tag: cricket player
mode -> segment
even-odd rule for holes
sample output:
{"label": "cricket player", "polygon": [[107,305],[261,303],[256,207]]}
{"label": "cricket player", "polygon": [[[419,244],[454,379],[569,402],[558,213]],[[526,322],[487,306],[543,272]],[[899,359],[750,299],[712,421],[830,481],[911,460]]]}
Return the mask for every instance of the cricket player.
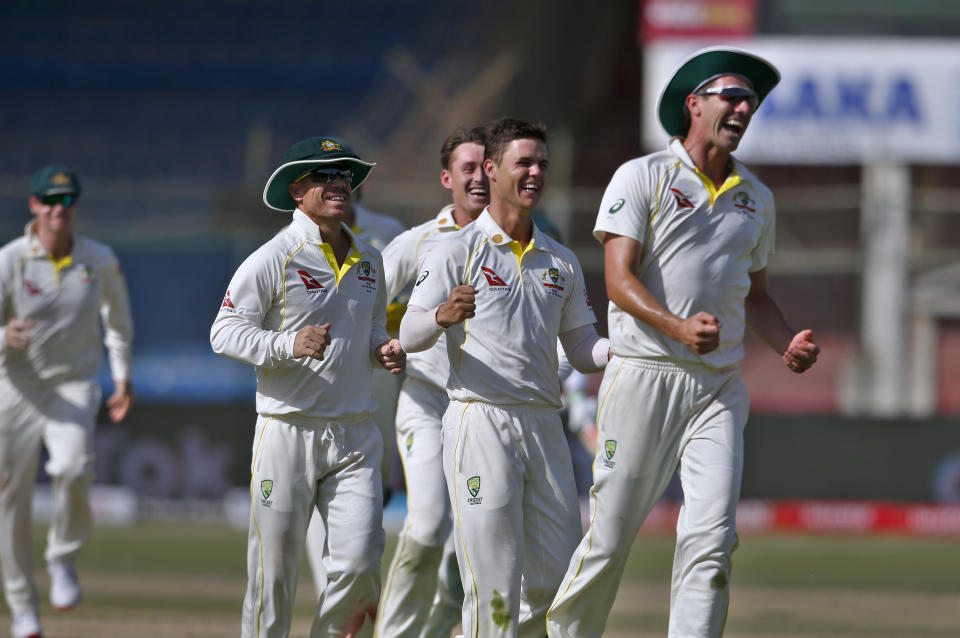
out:
{"label": "cricket player", "polygon": [[243,607],[242,635],[246,638],[287,637],[308,522],[317,508],[326,527],[325,572],[329,575],[311,629],[311,637],[355,636],[368,616],[375,616],[380,586],[380,560],[384,545],[380,467],[383,441],[370,416],[372,361],[399,374],[406,358],[397,341],[388,338],[385,328],[386,295],[381,256],[375,248],[357,238],[342,221],[351,192],[362,183],[374,165],[359,158],[344,142],[332,137],[315,137],[298,142],[285,153],[279,166],[267,181],[262,200],[272,209],[293,213],[293,222],[246,259],[233,276],[210,334],[214,351],[257,367],[257,419],[251,468],[251,517],[248,540],[248,585]]}
{"label": "cricket player", "polygon": [[684,496],[677,526],[668,636],[677,638],[721,636],[728,608],[731,555],[737,544],[735,517],[743,465],[743,431],[748,413],[748,399],[739,368],[746,324],[775,349],[792,372],[803,372],[815,362],[818,352],[810,331],[794,332],[767,291],[766,265],[774,243],[774,204],[770,190],[733,156],[758,106],[779,80],[779,72],[766,60],[737,49],[713,48],[697,51],[676,70],[659,99],[659,120],[672,138],[666,150],[626,162],[615,172],[602,200],[594,234],[604,245],[612,355],[599,392],[598,435],[589,527],[574,555],[546,620],[549,637],[601,637],[634,537],[678,468]]}
{"label": "cricket player", "polygon": [[445,332],[450,371],[447,386],[450,402],[443,418],[443,462],[454,519],[455,544],[464,591],[462,626],[465,637],[503,636],[543,637],[545,613],[563,574],[564,564],[580,537],[580,518],[570,455],[558,413],[561,404],[556,341],[558,336],[571,363],[582,371],[601,371],[608,360],[608,341],[597,336],[580,265],[572,252],[537,229],[530,218],[546,184],[549,159],[544,127],[505,117],[490,124],[486,131],[484,170],[490,185],[490,205],[476,221],[436,247],[424,258],[401,328],[401,341],[411,352],[428,348]]}
{"label": "cricket player", "polygon": [[[406,376],[398,402],[396,444],[400,453],[407,490],[407,514],[385,582],[375,634],[381,638],[447,638],[460,619],[463,595],[450,532],[452,523],[443,466],[441,440],[442,418],[448,404],[446,387],[449,370],[445,341],[442,334],[433,348],[409,355]],[[391,298],[415,281],[422,258],[437,245],[457,236],[457,231],[473,222],[489,202],[489,186],[483,170],[484,148],[483,128],[477,127],[468,132],[458,128],[442,143],[440,180],[443,187],[450,190],[452,201],[433,218],[403,233],[387,246],[384,256],[388,294]]]}
{"label": "cricket player", "polygon": [[6,599],[12,614],[12,637],[21,638],[39,637],[38,598],[32,571],[31,502],[41,442],[50,456],[44,468],[52,479],[53,511],[45,555],[50,579],[50,601],[55,610],[69,610],[79,603],[82,595],[73,563],[93,528],[88,494],[93,478],[93,437],[102,392],[94,377],[100,367],[106,345],[115,389],[107,404],[109,418],[116,423],[124,419],[134,400],[130,378],[133,328],[127,289],[117,259],[108,246],[72,232],[81,188],[77,174],[62,166],[52,165],[33,174],[30,184],[29,208],[33,216],[24,235],[0,248],[0,305],[5,323],[0,348],[0,555]]}

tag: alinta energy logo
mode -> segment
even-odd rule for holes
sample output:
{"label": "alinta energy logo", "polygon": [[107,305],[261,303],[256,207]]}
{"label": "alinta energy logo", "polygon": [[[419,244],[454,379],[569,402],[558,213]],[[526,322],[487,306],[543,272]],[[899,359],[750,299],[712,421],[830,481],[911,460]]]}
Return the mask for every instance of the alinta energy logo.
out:
{"label": "alinta energy logo", "polygon": [[606,467],[611,468],[615,467],[615,463],[613,459],[616,452],[617,444],[616,440],[609,439],[604,442],[604,448],[605,458],[603,462]]}
{"label": "alinta energy logo", "polygon": [[325,287],[321,284],[308,272],[304,270],[298,270],[297,272],[305,286],[305,288],[308,294],[322,294],[326,293]]}
{"label": "alinta energy logo", "polygon": [[510,290],[510,286],[492,269],[482,265],[480,269],[488,282],[489,290],[505,292]]}
{"label": "alinta energy logo", "polygon": [[695,208],[695,206],[690,200],[687,195],[678,189],[674,188],[671,188],[670,191],[673,195],[676,201],[678,208],[684,209],[687,208]]}
{"label": "alinta energy logo", "polygon": [[261,481],[260,486],[262,497],[261,504],[266,507],[271,507],[273,503],[269,498],[273,490],[273,480],[267,479]]}
{"label": "alinta energy logo", "polygon": [[480,489],[480,476],[479,475],[467,478],[466,485],[471,497],[467,499],[467,503],[471,505],[477,505],[482,504],[482,497],[478,496]]}

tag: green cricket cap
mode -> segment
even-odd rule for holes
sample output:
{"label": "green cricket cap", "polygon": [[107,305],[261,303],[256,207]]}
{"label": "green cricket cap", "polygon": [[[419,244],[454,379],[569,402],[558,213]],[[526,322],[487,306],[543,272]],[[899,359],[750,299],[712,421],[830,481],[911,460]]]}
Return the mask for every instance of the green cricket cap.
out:
{"label": "green cricket cap", "polygon": [[686,97],[697,90],[704,84],[722,75],[739,75],[750,81],[758,98],[758,105],[780,81],[779,71],[769,62],[760,57],[742,50],[728,47],[709,47],[697,51],[680,64],[665,87],[660,97],[657,109],[660,122],[670,136],[682,136],[686,134],[683,108]]}
{"label": "green cricket cap", "polygon": [[30,182],[30,194],[38,197],[61,194],[72,194],[79,198],[81,191],[81,187],[78,178],[74,172],[61,165],[49,165],[39,170],[32,175]]}

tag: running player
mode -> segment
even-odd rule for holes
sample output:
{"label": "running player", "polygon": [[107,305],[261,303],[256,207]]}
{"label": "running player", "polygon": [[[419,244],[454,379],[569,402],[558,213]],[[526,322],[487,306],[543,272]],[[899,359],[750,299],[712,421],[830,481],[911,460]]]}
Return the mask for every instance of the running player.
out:
{"label": "running player", "polygon": [[774,206],[771,191],[732,156],[762,100],[779,80],[779,72],[765,60],[736,49],[713,48],[699,51],[679,66],[660,98],[659,119],[672,138],[666,150],[629,161],[616,171],[603,197],[594,233],[604,245],[612,356],[599,392],[598,443],[591,497],[590,526],[575,553],[547,618],[549,637],[600,637],[613,602],[630,547],[645,518],[678,468],[685,498],[677,526],[668,636],[676,638],[720,636],[728,609],[731,554],[736,546],[735,513],[741,482],[744,430],[749,403],[739,367],[746,324],[780,354],[789,369],[801,373],[816,361],[818,349],[809,330],[794,333],[767,291],[766,267],[774,236]]}
{"label": "running player", "polygon": [[[409,355],[406,379],[398,401],[396,442],[404,468],[408,511],[386,579],[376,629],[378,638],[418,637],[422,638],[447,637],[459,621],[463,595],[450,532],[452,526],[442,463],[441,420],[448,403],[446,388],[449,367],[443,336],[433,348]],[[441,145],[441,184],[451,192],[452,203],[444,207],[434,218],[403,233],[387,246],[384,255],[388,295],[392,298],[415,281],[421,259],[436,245],[456,236],[456,231],[472,223],[489,202],[489,188],[483,169],[483,128],[475,128],[468,132],[457,128]]]}
{"label": "running player", "polygon": [[558,335],[571,364],[583,371],[600,371],[608,360],[608,342],[597,335],[581,268],[573,253],[537,229],[530,218],[545,187],[549,160],[544,127],[506,118],[493,122],[486,130],[484,169],[490,184],[490,205],[475,222],[435,248],[424,259],[401,328],[401,341],[414,352],[430,347],[445,332],[450,373],[447,385],[450,402],[443,418],[443,462],[454,519],[454,535],[464,594],[462,625],[466,636],[543,636],[545,612],[563,575],[563,564],[580,539],[580,518],[570,456],[557,410],[561,407],[557,349]]}
{"label": "running player", "polygon": [[380,588],[380,563],[384,542],[382,526],[381,436],[370,417],[372,360],[399,374],[406,359],[396,340],[389,340],[385,329],[386,296],[381,256],[375,248],[357,238],[342,222],[351,191],[362,183],[372,167],[334,137],[318,137],[300,141],[285,153],[280,166],[268,180],[262,197],[267,207],[293,213],[293,222],[244,261],[232,279],[210,334],[214,351],[257,367],[257,420],[252,456],[251,513],[248,541],[248,584],[243,607],[242,633],[243,637],[287,637],[307,528],[313,511],[317,508],[326,527],[327,547],[324,567],[329,579],[320,597],[310,636],[355,636],[368,616],[375,616]]}

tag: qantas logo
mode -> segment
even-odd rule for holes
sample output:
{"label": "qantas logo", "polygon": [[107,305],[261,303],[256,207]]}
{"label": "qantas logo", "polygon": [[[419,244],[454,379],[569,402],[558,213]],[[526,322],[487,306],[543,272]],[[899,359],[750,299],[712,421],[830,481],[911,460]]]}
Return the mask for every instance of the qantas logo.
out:
{"label": "qantas logo", "polygon": [[675,188],[671,188],[670,191],[674,196],[678,207],[682,209],[685,208],[695,208],[694,204],[693,204],[685,194],[679,190]]}
{"label": "qantas logo", "polygon": [[495,271],[490,268],[482,266],[481,270],[486,278],[490,286],[497,287],[508,287],[508,285]]}
{"label": "qantas logo", "polygon": [[314,290],[321,290],[325,288],[311,275],[306,271],[302,270],[298,270],[297,272],[303,282],[307,291]]}
{"label": "qantas logo", "polygon": [[231,300],[230,295],[230,291],[228,290],[222,302],[222,307],[228,308],[235,309],[235,307]]}
{"label": "qantas logo", "polygon": [[42,293],[42,291],[35,283],[28,279],[24,279],[23,282],[24,286],[28,293],[32,296],[37,295]]}

